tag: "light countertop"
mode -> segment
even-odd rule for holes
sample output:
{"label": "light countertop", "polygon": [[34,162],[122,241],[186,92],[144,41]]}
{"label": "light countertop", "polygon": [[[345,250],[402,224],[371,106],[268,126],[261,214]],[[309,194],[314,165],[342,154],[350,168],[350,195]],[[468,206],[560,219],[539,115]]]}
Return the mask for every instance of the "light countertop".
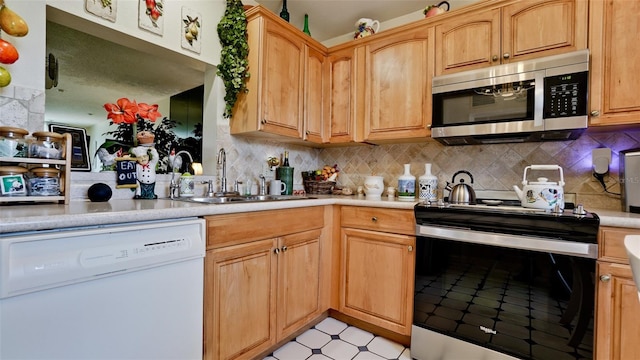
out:
{"label": "light countertop", "polygon": [[300,207],[319,206],[336,204],[345,205],[407,209],[413,209],[416,202],[390,200],[386,197],[376,200],[370,200],[363,196],[331,196],[311,195],[312,199],[300,199],[285,201],[255,202],[224,204],[202,204],[168,199],[146,200],[111,200],[107,202],[72,201],[67,205],[40,203],[36,204],[0,206],[0,234],[5,233],[73,227],[180,218],[243,212],[248,212]]}
{"label": "light countertop", "polygon": [[[256,202],[225,204],[201,204],[167,199],[147,200],[111,200],[107,202],[71,201],[69,205],[51,204],[8,205],[0,206],[0,234],[16,232],[109,224],[180,218],[243,212],[248,212],[301,207],[331,205],[346,205],[404,209],[414,209],[415,201],[390,200],[384,196],[378,200],[370,200],[363,196],[324,196],[312,195],[313,199],[301,199],[286,201]],[[640,214],[635,214],[609,210],[587,209],[599,215],[602,226],[640,228]]]}

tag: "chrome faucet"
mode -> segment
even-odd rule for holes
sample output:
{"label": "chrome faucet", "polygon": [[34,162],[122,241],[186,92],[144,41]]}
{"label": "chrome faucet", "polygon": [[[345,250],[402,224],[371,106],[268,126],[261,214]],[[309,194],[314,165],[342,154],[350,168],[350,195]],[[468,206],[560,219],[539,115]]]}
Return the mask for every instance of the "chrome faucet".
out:
{"label": "chrome faucet", "polygon": [[174,154],[174,150],[172,148],[172,152],[169,156],[169,161],[171,169],[171,179],[169,187],[170,199],[174,199],[176,196],[176,192],[179,192],[180,184],[180,179],[176,180],[175,178],[176,168],[178,171],[181,166],[182,160],[181,162],[180,154],[186,154],[190,160],[190,164],[193,164],[193,159],[190,153],[185,150],[181,150]]}
{"label": "chrome faucet", "polygon": [[179,185],[177,181],[174,179],[175,173],[173,170],[171,173],[171,178],[169,187],[169,191],[170,199],[174,199],[176,197],[176,193],[179,189]]}
{"label": "chrome faucet", "polygon": [[220,148],[217,158],[217,164],[222,166],[221,185],[221,192],[223,193],[227,192],[226,173],[226,153],[224,149],[225,148]]}
{"label": "chrome faucet", "polygon": [[266,186],[266,181],[265,176],[261,174],[259,177],[260,181],[260,190],[259,195],[267,195]]}
{"label": "chrome faucet", "polygon": [[[185,154],[188,156],[190,164],[193,164],[193,158],[189,152],[185,150],[181,150],[176,153],[171,165],[172,167],[172,171],[176,171],[175,160],[180,154]],[[187,167],[187,172],[189,168],[190,167]],[[180,164],[181,166],[181,161]]]}

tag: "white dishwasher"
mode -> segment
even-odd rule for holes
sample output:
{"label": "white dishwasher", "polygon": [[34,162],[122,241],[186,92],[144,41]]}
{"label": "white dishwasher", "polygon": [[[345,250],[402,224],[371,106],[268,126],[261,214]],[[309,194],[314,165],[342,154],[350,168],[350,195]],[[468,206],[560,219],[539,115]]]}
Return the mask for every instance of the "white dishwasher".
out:
{"label": "white dishwasher", "polygon": [[160,221],[53,231],[39,231],[0,235],[0,360],[24,359],[111,359],[202,359],[203,301],[203,278],[205,247],[205,223],[203,219],[190,218],[185,220]]}

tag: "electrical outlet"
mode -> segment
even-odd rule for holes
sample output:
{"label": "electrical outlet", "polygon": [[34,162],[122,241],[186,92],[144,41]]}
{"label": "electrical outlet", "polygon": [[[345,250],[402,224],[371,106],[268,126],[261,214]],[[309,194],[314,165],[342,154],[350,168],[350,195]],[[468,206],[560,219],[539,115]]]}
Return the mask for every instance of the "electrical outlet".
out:
{"label": "electrical outlet", "polygon": [[592,150],[592,165],[594,173],[601,175],[603,175],[609,172],[609,165],[611,161],[611,148],[598,148]]}

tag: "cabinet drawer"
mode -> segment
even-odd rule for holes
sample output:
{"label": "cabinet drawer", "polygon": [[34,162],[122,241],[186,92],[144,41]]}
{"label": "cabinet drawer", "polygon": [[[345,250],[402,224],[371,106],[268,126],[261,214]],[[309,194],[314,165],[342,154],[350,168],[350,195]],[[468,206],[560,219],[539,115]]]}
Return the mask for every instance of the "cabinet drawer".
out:
{"label": "cabinet drawer", "polygon": [[207,249],[217,248],[244,243],[257,240],[276,237],[324,227],[324,207],[318,207],[299,208],[242,213],[208,216],[204,217],[207,221]]}
{"label": "cabinet drawer", "polygon": [[341,226],[346,227],[403,234],[410,235],[415,235],[415,219],[413,210],[397,209],[389,209],[362,207],[343,206],[341,212]]}
{"label": "cabinet drawer", "polygon": [[601,227],[599,231],[599,239],[598,243],[599,247],[599,260],[627,264],[629,263],[624,244],[624,239],[626,235],[640,235],[640,229],[630,228]]}

